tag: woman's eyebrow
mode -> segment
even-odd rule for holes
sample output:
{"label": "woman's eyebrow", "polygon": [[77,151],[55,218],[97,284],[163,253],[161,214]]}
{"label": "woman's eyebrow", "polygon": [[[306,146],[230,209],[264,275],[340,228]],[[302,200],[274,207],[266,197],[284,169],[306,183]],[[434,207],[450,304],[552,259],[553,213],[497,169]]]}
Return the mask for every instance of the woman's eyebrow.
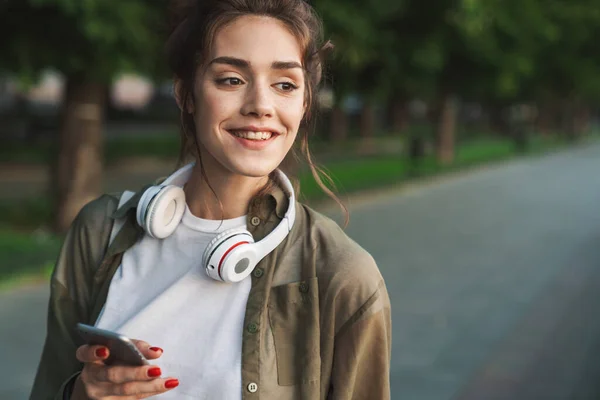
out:
{"label": "woman's eyebrow", "polygon": [[302,69],[302,67],[300,63],[293,61],[275,61],[277,62],[273,62],[271,68],[273,69],[282,70],[298,68]]}
{"label": "woman's eyebrow", "polygon": [[[234,57],[222,56],[223,57],[218,57],[212,60],[208,65],[217,64],[224,64],[246,69],[250,68],[251,63],[248,61]],[[298,68],[302,69],[301,64],[295,61],[274,61],[271,66],[272,69],[281,70],[291,69]]]}
{"label": "woman's eyebrow", "polygon": [[212,60],[209,64],[209,66],[213,64],[222,64],[229,65],[241,68],[249,68],[250,64],[248,61],[234,57],[222,56],[223,57],[218,57]]}

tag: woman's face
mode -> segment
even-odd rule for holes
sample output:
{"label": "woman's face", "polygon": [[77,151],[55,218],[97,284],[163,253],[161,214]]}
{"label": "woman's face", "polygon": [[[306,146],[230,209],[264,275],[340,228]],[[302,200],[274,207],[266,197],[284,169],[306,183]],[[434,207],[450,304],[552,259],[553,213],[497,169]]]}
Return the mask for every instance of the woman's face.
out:
{"label": "woman's face", "polygon": [[212,50],[204,70],[199,73],[194,90],[194,116],[198,141],[200,146],[203,166],[213,172],[253,177],[264,177],[277,168],[290,149],[296,137],[305,109],[305,86],[303,70],[301,66],[301,49],[298,41],[280,21],[270,17],[244,16],[237,19],[217,31]]}

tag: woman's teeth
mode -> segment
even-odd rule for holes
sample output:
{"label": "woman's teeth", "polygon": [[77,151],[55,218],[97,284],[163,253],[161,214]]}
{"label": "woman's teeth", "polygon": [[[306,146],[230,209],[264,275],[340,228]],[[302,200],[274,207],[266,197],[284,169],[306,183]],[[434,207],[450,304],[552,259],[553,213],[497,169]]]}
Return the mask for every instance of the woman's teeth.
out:
{"label": "woman's teeth", "polygon": [[272,132],[266,132],[244,131],[230,131],[232,134],[238,137],[250,140],[267,140],[271,138],[272,134]]}

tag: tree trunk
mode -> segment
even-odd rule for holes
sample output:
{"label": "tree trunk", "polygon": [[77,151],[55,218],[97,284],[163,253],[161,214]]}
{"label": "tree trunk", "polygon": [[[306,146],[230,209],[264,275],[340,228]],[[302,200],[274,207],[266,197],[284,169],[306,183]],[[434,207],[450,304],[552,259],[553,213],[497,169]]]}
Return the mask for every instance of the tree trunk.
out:
{"label": "tree trunk", "polygon": [[582,103],[577,109],[575,117],[575,123],[574,121],[576,135],[581,136],[585,134],[589,131],[590,127],[590,107]]}
{"label": "tree trunk", "polygon": [[565,100],[565,107],[564,105],[565,114],[564,119],[569,138],[573,140],[580,139],[588,128],[589,120],[589,112],[585,103],[581,99],[574,97]]}
{"label": "tree trunk", "polygon": [[573,117],[572,102],[569,98],[561,100],[560,115],[560,129],[561,131],[569,141],[574,140],[573,123]]}
{"label": "tree trunk", "polygon": [[507,121],[506,113],[506,109],[504,105],[498,104],[491,104],[488,109],[489,121],[489,128],[491,132],[495,135],[502,137],[508,137],[510,134],[510,128]]}
{"label": "tree trunk", "polygon": [[361,136],[360,153],[363,154],[371,154],[374,150],[374,145],[373,140],[375,129],[375,110],[373,104],[369,102],[365,102],[363,105],[360,116],[360,138]]}
{"label": "tree trunk", "polygon": [[407,103],[404,99],[393,99],[391,107],[391,114],[392,129],[393,133],[399,134],[408,128],[408,119],[409,117]]}
{"label": "tree trunk", "polygon": [[535,122],[536,128],[542,135],[546,136],[550,135],[555,127],[554,121],[553,112],[550,106],[547,102],[538,104],[538,112],[537,117]]}
{"label": "tree trunk", "polygon": [[98,197],[102,189],[102,163],[101,158],[103,113],[105,105],[106,85],[90,81],[80,76],[67,76],[60,126],[58,156],[52,173],[51,182],[53,182],[52,190],[56,208],[54,226],[56,232],[65,232],[83,206],[90,201]]}
{"label": "tree trunk", "polygon": [[348,129],[347,116],[345,112],[340,105],[335,105],[332,110],[331,115],[331,125],[330,129],[331,141],[335,143],[339,143],[345,141],[348,135]]}
{"label": "tree trunk", "polygon": [[361,111],[360,120],[360,136],[363,138],[370,138],[374,136],[375,126],[375,112],[374,108],[372,104],[366,101],[363,106]]}
{"label": "tree trunk", "polygon": [[444,92],[440,99],[439,114],[437,124],[437,157],[439,162],[443,165],[451,164],[454,160],[455,135],[456,117],[456,103],[451,94]]}

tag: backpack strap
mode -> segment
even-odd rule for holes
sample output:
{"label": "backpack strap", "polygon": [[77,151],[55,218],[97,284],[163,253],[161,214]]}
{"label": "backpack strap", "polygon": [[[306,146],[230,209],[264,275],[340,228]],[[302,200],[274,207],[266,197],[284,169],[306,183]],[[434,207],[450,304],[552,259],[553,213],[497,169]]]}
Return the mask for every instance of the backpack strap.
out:
{"label": "backpack strap", "polygon": [[[110,246],[116,236],[123,226],[126,220],[125,218],[121,218],[115,220],[112,227],[111,233],[109,239],[108,248]],[[135,195],[135,192],[128,191],[124,191],[121,195],[117,208],[117,209],[124,205],[129,199]]]}

